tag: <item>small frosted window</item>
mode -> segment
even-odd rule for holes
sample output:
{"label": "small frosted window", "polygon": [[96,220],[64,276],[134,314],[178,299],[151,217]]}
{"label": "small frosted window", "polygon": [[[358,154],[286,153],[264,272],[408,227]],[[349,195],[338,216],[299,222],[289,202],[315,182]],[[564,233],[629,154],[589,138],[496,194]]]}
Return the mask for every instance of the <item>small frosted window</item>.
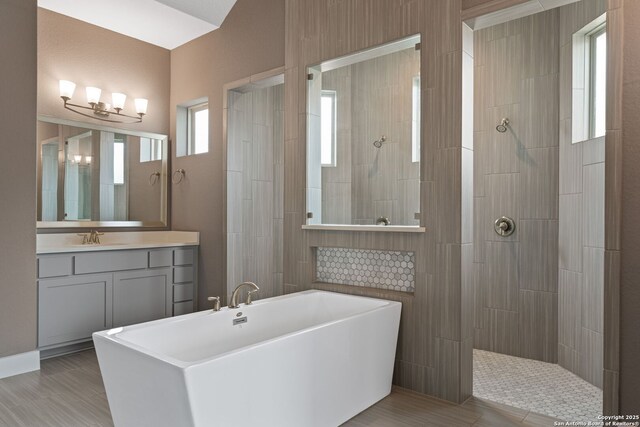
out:
{"label": "small frosted window", "polygon": [[606,33],[605,28],[602,28],[591,35],[591,109],[591,138],[601,137],[605,135],[606,119],[606,39]]}
{"label": "small frosted window", "polygon": [[420,141],[421,125],[420,120],[421,116],[420,105],[420,76],[414,76],[412,83],[412,162],[420,162]]}
{"label": "small frosted window", "polygon": [[124,142],[115,142],[113,146],[114,148],[114,184],[124,184]]}
{"label": "small frosted window", "polygon": [[188,108],[188,138],[189,142],[188,147],[188,155],[206,153],[208,152],[209,134],[209,125],[208,121],[209,117],[208,104],[202,104]]}
{"label": "small frosted window", "polygon": [[335,151],[336,145],[336,91],[322,91],[321,100],[321,166],[336,166],[336,155]]}

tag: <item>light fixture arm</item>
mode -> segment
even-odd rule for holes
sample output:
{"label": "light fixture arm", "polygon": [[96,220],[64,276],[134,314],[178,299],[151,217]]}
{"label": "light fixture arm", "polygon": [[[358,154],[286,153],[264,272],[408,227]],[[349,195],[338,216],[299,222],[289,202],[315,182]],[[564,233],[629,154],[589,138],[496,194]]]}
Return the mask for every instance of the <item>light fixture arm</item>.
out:
{"label": "light fixture arm", "polygon": [[[64,108],[86,117],[107,122],[116,123],[141,123],[144,115],[143,113],[138,113],[137,116],[128,115],[120,112],[120,108],[115,109],[115,111],[109,111],[105,104],[101,102],[95,103],[91,103],[89,107],[76,104],[69,102],[70,98],[65,96],[61,96],[64,103]],[[110,119],[108,117],[112,115],[132,120],[130,121],[126,121]],[[87,110],[92,112],[94,114],[89,114],[76,110],[78,109]]]}

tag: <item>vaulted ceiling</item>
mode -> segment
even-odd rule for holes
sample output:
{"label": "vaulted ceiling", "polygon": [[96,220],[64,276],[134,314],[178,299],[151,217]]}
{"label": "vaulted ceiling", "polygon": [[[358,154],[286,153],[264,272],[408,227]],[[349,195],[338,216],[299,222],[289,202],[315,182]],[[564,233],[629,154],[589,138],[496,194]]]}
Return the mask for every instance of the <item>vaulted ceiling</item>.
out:
{"label": "vaulted ceiling", "polygon": [[117,0],[99,1],[77,0],[38,0],[38,5],[43,8],[153,44],[169,49],[173,49],[185,43],[220,27],[237,0]]}

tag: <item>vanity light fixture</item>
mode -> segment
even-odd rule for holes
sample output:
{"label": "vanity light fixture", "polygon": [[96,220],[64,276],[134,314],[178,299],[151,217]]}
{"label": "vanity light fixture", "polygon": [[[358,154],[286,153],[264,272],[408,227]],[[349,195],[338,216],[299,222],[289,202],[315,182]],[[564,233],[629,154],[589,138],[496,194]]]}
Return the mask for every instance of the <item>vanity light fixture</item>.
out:
{"label": "vanity light fixture", "polygon": [[[129,115],[122,113],[125,103],[126,95],[122,93],[112,93],[112,105],[104,102],[100,102],[101,89],[96,87],[87,87],[86,92],[87,102],[90,106],[85,106],[74,104],[70,102],[76,87],[75,83],[65,80],[60,80],[59,83],[60,96],[64,103],[64,108],[86,117],[92,118],[103,121],[115,123],[140,123],[147,111],[148,99],[138,98],[135,99],[135,104],[137,116]],[[92,111],[93,115],[77,110],[79,109]]]}

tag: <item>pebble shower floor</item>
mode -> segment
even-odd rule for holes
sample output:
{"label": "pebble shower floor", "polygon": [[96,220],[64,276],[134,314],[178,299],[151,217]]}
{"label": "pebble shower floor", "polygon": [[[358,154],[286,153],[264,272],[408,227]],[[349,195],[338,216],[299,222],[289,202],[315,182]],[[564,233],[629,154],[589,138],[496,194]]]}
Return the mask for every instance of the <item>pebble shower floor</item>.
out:
{"label": "pebble shower floor", "polygon": [[548,363],[480,350],[474,350],[473,359],[473,394],[477,397],[558,418],[564,421],[598,422],[598,416],[602,414],[602,391],[596,387],[556,364]]}

